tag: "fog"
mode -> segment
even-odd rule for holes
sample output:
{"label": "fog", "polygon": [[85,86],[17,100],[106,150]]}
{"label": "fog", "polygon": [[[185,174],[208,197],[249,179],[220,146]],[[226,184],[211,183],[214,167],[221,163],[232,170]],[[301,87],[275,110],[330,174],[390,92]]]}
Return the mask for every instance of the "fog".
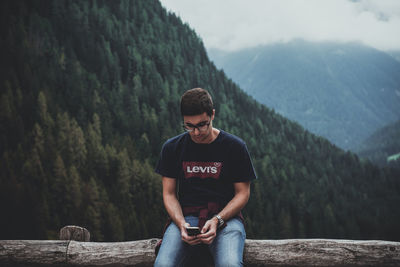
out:
{"label": "fog", "polygon": [[313,41],[359,42],[385,51],[400,50],[400,1],[394,0],[291,0],[201,0],[194,1],[181,0],[161,0],[162,5],[179,16],[194,29],[201,38],[208,49],[215,48],[230,51],[265,44],[281,42],[287,42],[294,39],[301,39]]}

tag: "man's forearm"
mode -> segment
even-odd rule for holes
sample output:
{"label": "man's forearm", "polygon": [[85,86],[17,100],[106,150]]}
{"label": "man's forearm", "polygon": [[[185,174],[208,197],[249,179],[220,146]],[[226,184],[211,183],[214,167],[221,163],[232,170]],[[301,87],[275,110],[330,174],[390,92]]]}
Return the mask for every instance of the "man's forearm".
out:
{"label": "man's forearm", "polygon": [[[233,199],[225,206],[223,210],[219,212],[219,216],[220,215],[224,221],[228,221],[231,218],[237,215],[244,207],[248,201],[249,197],[249,190],[243,190],[245,191],[240,190],[240,191],[236,193]],[[217,229],[219,221],[215,216],[213,218],[207,221],[202,230],[202,234],[200,237],[203,243],[208,244],[212,243],[217,234]]]}
{"label": "man's forearm", "polygon": [[219,215],[226,221],[235,216],[239,214],[240,211],[244,208],[247,203],[249,199],[249,194],[243,193],[239,194],[236,194],[232,200],[219,212]]}
{"label": "man's forearm", "polygon": [[181,206],[175,195],[168,195],[164,196],[164,204],[167,211],[170,217],[178,227],[179,227],[185,223],[185,221],[182,210]]}

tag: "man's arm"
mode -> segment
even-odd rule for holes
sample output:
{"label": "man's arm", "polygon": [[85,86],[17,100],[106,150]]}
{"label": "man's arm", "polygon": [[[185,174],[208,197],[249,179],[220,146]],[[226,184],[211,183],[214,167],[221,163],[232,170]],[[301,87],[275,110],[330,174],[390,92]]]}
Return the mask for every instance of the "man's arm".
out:
{"label": "man's arm", "polygon": [[164,205],[170,217],[180,230],[181,232],[181,236],[182,240],[189,244],[194,245],[202,242],[194,236],[188,236],[186,229],[187,226],[191,225],[185,221],[182,210],[181,206],[176,196],[176,179],[167,177],[162,177],[163,191],[163,199]]}
{"label": "man's arm", "polygon": [[[249,199],[250,195],[250,182],[240,182],[238,183],[234,183],[235,194],[231,201],[224,207],[225,208],[218,213],[224,221],[226,221],[235,216],[242,210],[247,203]],[[207,221],[202,230],[203,235],[199,235],[203,243],[211,244],[215,237],[216,237],[216,233],[218,224],[218,218],[214,217]]]}

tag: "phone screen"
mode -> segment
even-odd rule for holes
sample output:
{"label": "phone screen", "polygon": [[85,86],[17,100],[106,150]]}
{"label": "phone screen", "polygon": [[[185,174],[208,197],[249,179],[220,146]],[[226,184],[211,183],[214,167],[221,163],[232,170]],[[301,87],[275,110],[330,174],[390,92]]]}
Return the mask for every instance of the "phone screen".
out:
{"label": "phone screen", "polygon": [[187,232],[189,236],[194,236],[200,234],[200,231],[199,227],[186,227]]}

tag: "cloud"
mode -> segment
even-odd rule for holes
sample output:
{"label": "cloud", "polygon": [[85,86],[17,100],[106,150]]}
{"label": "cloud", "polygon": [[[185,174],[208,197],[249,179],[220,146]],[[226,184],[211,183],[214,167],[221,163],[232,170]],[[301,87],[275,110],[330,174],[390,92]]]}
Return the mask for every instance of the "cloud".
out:
{"label": "cloud", "polygon": [[311,41],[361,42],[381,50],[400,50],[400,1],[396,0],[266,0],[198,0],[194,1],[182,0],[161,0],[162,4],[169,10],[174,12],[192,27],[203,40],[207,48],[217,48],[225,50],[235,50],[265,44],[288,41],[299,38]]}

